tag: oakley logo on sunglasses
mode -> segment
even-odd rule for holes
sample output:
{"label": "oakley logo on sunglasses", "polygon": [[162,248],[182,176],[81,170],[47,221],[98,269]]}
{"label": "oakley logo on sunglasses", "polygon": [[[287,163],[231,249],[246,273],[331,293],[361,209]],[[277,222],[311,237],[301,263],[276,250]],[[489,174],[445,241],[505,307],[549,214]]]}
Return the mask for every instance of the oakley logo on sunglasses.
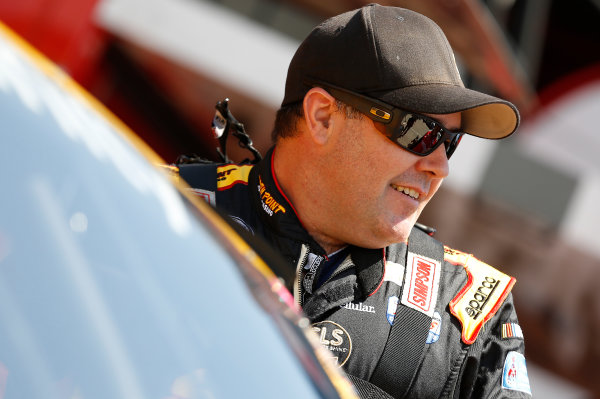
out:
{"label": "oakley logo on sunglasses", "polygon": [[370,110],[370,112],[371,114],[383,119],[388,120],[390,120],[392,115],[389,113],[381,109],[374,107],[373,106]]}

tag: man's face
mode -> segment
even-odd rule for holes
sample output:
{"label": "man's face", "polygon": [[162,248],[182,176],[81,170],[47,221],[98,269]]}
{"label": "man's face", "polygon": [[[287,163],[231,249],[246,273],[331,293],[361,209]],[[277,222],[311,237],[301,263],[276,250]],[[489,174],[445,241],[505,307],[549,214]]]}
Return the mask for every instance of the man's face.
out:
{"label": "man's face", "polygon": [[[326,196],[325,203],[330,215],[334,215],[334,220],[330,221],[331,231],[325,231],[326,235],[344,242],[364,247],[380,248],[395,242],[405,242],[423,209],[437,191],[449,171],[448,162],[443,144],[428,156],[422,157],[411,153],[395,145],[378,131],[382,126],[365,117],[361,119],[348,119],[339,111],[333,118],[334,140],[329,157],[329,169],[323,171]],[[457,129],[460,125],[460,113],[443,115],[428,115],[440,122],[448,129]]]}

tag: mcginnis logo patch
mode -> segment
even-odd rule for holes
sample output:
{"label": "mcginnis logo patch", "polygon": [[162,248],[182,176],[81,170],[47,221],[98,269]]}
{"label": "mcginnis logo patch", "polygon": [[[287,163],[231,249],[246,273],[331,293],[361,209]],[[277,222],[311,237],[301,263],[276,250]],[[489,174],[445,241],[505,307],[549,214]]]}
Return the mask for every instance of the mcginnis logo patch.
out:
{"label": "mcginnis logo patch", "polygon": [[253,165],[225,165],[217,168],[217,188],[219,191],[228,189],[229,188],[236,184],[248,184],[248,177]]}
{"label": "mcginnis logo patch", "polygon": [[343,366],[351,355],[352,349],[352,344],[350,336],[342,326],[332,321],[322,321],[312,325],[312,328],[318,336],[320,343],[331,352],[338,365]]}
{"label": "mcginnis logo patch", "polygon": [[270,217],[280,212],[282,213],[286,213],[286,209],[266,190],[266,187],[263,182],[261,176],[259,176],[259,184],[258,189],[263,209]]}

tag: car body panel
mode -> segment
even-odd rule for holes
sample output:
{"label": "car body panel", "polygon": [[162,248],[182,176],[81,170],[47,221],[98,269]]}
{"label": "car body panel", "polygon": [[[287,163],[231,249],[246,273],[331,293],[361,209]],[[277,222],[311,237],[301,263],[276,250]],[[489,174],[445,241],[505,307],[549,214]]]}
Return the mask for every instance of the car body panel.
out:
{"label": "car body panel", "polygon": [[312,336],[304,327],[301,315],[286,305],[289,296],[263,261],[206,205],[191,199],[152,164],[162,162],[144,143],[59,69],[0,24],[0,180],[3,186],[0,201],[0,398],[205,398],[254,397],[354,397],[345,377],[322,360],[318,345],[311,345]]}

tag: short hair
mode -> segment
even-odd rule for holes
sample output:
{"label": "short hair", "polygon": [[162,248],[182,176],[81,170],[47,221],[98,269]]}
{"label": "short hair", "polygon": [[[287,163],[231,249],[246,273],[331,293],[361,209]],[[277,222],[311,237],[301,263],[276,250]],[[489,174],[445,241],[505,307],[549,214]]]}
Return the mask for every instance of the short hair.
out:
{"label": "short hair", "polygon": [[[298,131],[298,123],[303,116],[303,102],[296,102],[291,104],[283,106],[277,111],[273,129],[271,133],[271,139],[275,144],[279,138],[287,138],[296,136]],[[359,110],[336,99],[336,103],[337,109],[343,111],[346,117],[350,119],[362,119],[364,115]]]}

